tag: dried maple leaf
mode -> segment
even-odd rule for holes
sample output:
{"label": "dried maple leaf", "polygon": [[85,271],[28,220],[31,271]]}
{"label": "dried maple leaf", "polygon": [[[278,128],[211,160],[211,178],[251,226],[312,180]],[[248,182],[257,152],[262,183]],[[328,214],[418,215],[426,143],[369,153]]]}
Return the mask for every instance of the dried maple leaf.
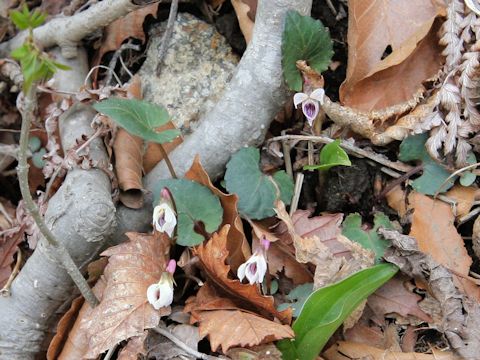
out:
{"label": "dried maple leaf", "polygon": [[295,335],[289,325],[282,325],[253,314],[237,310],[214,310],[212,311],[204,311],[199,314],[200,318],[199,332],[202,337],[208,335],[212,350],[215,351],[220,347],[224,353],[230,348],[236,346],[252,346],[267,343],[286,338],[291,338]]}
{"label": "dried maple leaf", "polygon": [[94,357],[118,343],[131,337],[143,335],[143,330],[157,326],[161,316],[170,313],[170,308],[161,308],[158,312],[147,300],[147,288],[152,284],[158,282],[165,268],[169,250],[169,240],[167,236],[156,232],[152,234],[126,233],[130,240],[120,245],[108,249],[101,254],[109,257],[109,263],[105,269],[104,277],[107,282],[103,297],[99,305],[93,309],[84,323],[88,336],[88,350],[84,357]]}
{"label": "dried maple leaf", "polygon": [[269,318],[277,318],[284,323],[289,324],[291,320],[292,313],[290,308],[280,312],[275,307],[273,298],[270,296],[263,296],[256,285],[243,284],[238,280],[233,280],[228,277],[230,270],[230,266],[225,263],[228,256],[227,243],[227,237],[230,226],[226,225],[217,233],[213,234],[212,238],[205,243],[194,248],[194,253],[198,256],[200,263],[208,278],[224,291],[230,295],[243,301],[247,306],[255,308],[262,315]]}
{"label": "dried maple leaf", "polygon": [[411,229],[409,235],[415,238],[418,243],[419,250],[432,256],[434,260],[451,270],[460,276],[454,276],[455,282],[466,294],[476,299],[480,299],[480,291],[478,286],[468,279],[470,268],[472,261],[465,247],[463,239],[457,231],[454,224],[455,218],[451,206],[439,200],[434,200],[429,197],[414,191],[409,194],[407,199],[405,199],[405,194],[398,186],[387,194],[387,199],[389,206],[393,208],[403,217],[412,212],[411,219]]}
{"label": "dried maple leaf", "polygon": [[229,254],[228,258],[228,262],[233,272],[236,272],[239,266],[243,263],[250,257],[251,253],[250,247],[245,236],[242,222],[237,209],[238,200],[238,196],[234,194],[225,194],[213,185],[208,175],[201,165],[199,158],[197,154],[189,171],[185,174],[185,178],[195,181],[209,188],[214,194],[218,196],[224,210],[222,226],[228,224],[230,227],[227,237],[227,242],[226,246]]}
{"label": "dried maple leaf", "polygon": [[432,321],[431,317],[429,316],[419,308],[418,303],[422,298],[422,297],[410,291],[405,287],[404,282],[407,280],[403,277],[398,276],[393,278],[380,288],[376,292],[369,296],[367,303],[374,313],[382,318],[387,314],[396,313],[404,317],[411,315],[415,316],[419,319],[428,322]]}
{"label": "dried maple leaf", "polygon": [[[419,89],[423,89],[422,82],[433,77],[440,69],[442,60],[441,51],[436,33],[439,27],[433,26],[435,18],[445,10],[431,0],[421,0],[414,2],[398,2],[391,0],[384,1],[368,0],[351,0],[349,4],[348,47],[348,60],[347,77],[340,90],[341,101],[346,105],[364,111],[378,110],[405,102],[413,97]],[[391,54],[384,58],[385,52],[391,50]]]}

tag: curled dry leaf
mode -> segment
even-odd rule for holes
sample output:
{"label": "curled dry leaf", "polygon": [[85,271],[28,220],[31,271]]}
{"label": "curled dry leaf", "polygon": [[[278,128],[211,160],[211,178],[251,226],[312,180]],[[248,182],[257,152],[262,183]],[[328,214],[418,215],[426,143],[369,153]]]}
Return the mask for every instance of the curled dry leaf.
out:
{"label": "curled dry leaf", "polygon": [[117,246],[107,249],[102,255],[109,256],[109,262],[105,270],[104,278],[107,283],[100,304],[76,320],[80,323],[80,331],[85,331],[88,345],[83,347],[85,357],[95,357],[120,342],[134,336],[141,336],[145,329],[157,326],[161,316],[166,315],[170,312],[170,308],[161,308],[158,312],[147,301],[147,288],[152,284],[158,282],[165,268],[169,250],[169,238],[157,232],[153,234],[127,233],[129,241]]}
{"label": "curled dry leaf", "polygon": [[399,351],[394,351],[382,349],[359,343],[340,341],[335,344],[326,351],[324,352],[323,357],[327,360],[361,360],[365,359],[374,360],[460,360],[460,358],[452,353],[447,351],[432,350],[432,354],[416,353],[406,353]]}
{"label": "curled dry leaf", "polygon": [[[142,178],[143,172],[143,161],[144,143],[142,138],[132,135],[122,128],[119,128],[116,134],[113,145],[113,149],[115,156],[115,170],[117,175],[120,191],[120,200],[126,207],[137,209],[143,206]],[[142,99],[140,77],[135,76],[132,80],[127,89],[127,96],[135,98]]]}
{"label": "curled dry leaf", "polygon": [[218,233],[214,233],[211,239],[205,243],[194,248],[194,254],[198,256],[201,266],[210,280],[230,295],[242,301],[247,308],[254,308],[263,316],[270,319],[277,318],[283,323],[288,324],[291,322],[292,313],[290,309],[279,311],[275,308],[274,301],[271,296],[263,296],[256,285],[243,284],[238,280],[233,280],[229,278],[230,266],[225,263],[228,256],[227,244],[230,225],[224,225]]}
{"label": "curled dry leaf", "polygon": [[225,194],[213,185],[208,175],[201,165],[199,158],[197,154],[189,171],[185,174],[185,178],[195,181],[209,188],[214,194],[218,196],[223,208],[223,221],[221,226],[230,225],[227,237],[227,242],[226,247],[229,253],[228,262],[233,272],[236,272],[239,266],[243,263],[250,257],[251,253],[250,247],[244,233],[242,222],[237,210],[238,196],[234,194]]}
{"label": "curled dry leaf", "polygon": [[200,320],[200,332],[201,336],[209,336],[211,347],[214,352],[220,347],[224,353],[230,348],[236,346],[250,346],[273,342],[280,339],[291,338],[295,335],[289,325],[282,325],[253,314],[238,310],[215,310],[211,311],[204,311],[199,314]]}
{"label": "curled dry leaf", "polygon": [[439,324],[435,324],[436,329],[444,333],[452,348],[461,356],[466,359],[477,359],[480,351],[480,304],[475,300],[463,294],[457,288],[455,283],[457,282],[451,272],[444,266],[440,264],[430,255],[420,251],[415,238],[401,234],[396,231],[380,229],[381,234],[386,238],[392,241],[392,246],[385,253],[385,259],[399,267],[401,271],[407,275],[428,283],[428,291],[437,301],[442,313]]}
{"label": "curled dry leaf", "polygon": [[454,224],[455,218],[451,206],[439,200],[434,200],[427,196],[413,191],[408,195],[408,199],[405,199],[405,193],[398,187],[390,191],[387,195],[388,204],[398,212],[402,218],[411,213],[411,229],[409,235],[415,238],[418,243],[419,250],[431,255],[435,261],[454,271],[459,276],[454,276],[456,285],[466,294],[475,299],[480,299],[480,291],[478,286],[468,279],[470,268],[472,261],[465,247],[463,239],[457,231]]}
{"label": "curled dry leaf", "polygon": [[[439,26],[432,26],[436,17],[445,11],[432,0],[420,0],[413,3],[407,2],[364,0],[351,0],[349,4],[348,44],[348,60],[347,77],[340,90],[341,101],[348,106],[365,111],[377,110],[408,101],[423,87],[422,82],[433,77],[440,70],[442,58],[441,51],[436,34]],[[387,51],[392,51],[388,56],[384,57]]]}

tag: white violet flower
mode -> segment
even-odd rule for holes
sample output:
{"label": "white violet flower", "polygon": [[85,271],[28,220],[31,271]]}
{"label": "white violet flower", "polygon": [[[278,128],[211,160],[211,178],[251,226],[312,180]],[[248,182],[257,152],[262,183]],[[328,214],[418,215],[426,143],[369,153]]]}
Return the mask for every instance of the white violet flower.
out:
{"label": "white violet flower", "polygon": [[255,283],[262,283],[267,269],[266,253],[269,247],[270,243],[264,236],[261,241],[261,245],[248,260],[239,267],[237,271],[237,275],[240,281],[241,281],[246,277],[251,285]]}
{"label": "white violet flower", "polygon": [[300,92],[295,94],[293,100],[296,109],[301,102],[302,106],[302,110],[304,115],[305,115],[310,126],[312,126],[314,120],[317,116],[319,111],[320,105],[323,105],[324,101],[324,95],[325,93],[323,88],[316,89],[309,95]]}
{"label": "white violet flower", "polygon": [[170,260],[166,268],[166,271],[162,273],[160,280],[158,283],[150,285],[147,290],[147,299],[150,304],[157,310],[163,307],[169,306],[173,302],[174,286],[173,273],[175,272],[176,264],[175,260]]}
{"label": "white violet flower", "polygon": [[176,214],[172,207],[173,207],[170,195],[167,189],[165,187],[161,192],[161,197],[160,204],[155,207],[153,213],[153,223],[157,231],[167,233],[169,237],[172,237],[175,228],[177,223]]}

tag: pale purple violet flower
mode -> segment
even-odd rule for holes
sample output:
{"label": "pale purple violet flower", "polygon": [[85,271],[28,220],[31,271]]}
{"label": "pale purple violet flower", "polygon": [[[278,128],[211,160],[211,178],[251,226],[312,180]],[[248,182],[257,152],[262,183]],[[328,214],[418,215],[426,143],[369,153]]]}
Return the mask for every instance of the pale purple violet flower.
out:
{"label": "pale purple violet flower", "polygon": [[323,105],[324,101],[324,95],[325,93],[323,88],[316,89],[309,95],[300,92],[295,94],[293,100],[296,109],[301,102],[302,106],[302,110],[304,115],[305,115],[310,126],[312,126],[314,121],[317,116],[319,112],[320,105]]}
{"label": "pale purple violet flower", "polygon": [[255,283],[262,283],[264,279],[265,274],[267,270],[266,253],[270,245],[270,243],[264,236],[260,242],[260,246],[248,260],[239,267],[237,271],[237,275],[240,281],[242,281],[246,277],[251,285]]}
{"label": "pale purple violet flower", "polygon": [[150,285],[147,290],[147,299],[150,304],[157,310],[163,307],[169,306],[173,302],[174,288],[174,284],[173,275],[175,271],[176,265],[175,260],[170,260],[165,270],[162,274],[159,282],[154,284]]}

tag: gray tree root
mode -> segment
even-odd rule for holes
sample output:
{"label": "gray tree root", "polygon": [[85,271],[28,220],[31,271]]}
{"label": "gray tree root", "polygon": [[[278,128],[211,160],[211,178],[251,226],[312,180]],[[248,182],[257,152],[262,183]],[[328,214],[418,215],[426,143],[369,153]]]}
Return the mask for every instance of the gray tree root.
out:
{"label": "gray tree root", "polygon": [[[70,278],[54,257],[54,253],[43,238],[33,254],[26,263],[12,285],[10,297],[0,298],[0,359],[10,360],[19,359],[32,359],[40,350],[46,332],[52,328],[51,319],[57,308],[72,295],[72,282]],[[47,224],[57,238],[68,250],[77,265],[84,266],[95,256],[103,245],[106,238],[113,231],[115,224],[115,209],[111,197],[111,182],[106,172],[97,168],[86,170],[75,168],[68,173],[62,186],[49,202],[45,218]],[[86,105],[76,105],[60,119],[60,130],[64,152],[68,151],[82,135],[90,136],[95,131],[89,126],[96,112]],[[56,75],[56,83],[63,90],[79,89],[88,71],[85,52],[79,52],[78,57],[73,61],[59,60],[73,68],[71,72],[61,72]],[[108,158],[101,139],[95,139],[90,146],[90,156],[100,168],[108,166]]]}
{"label": "gray tree root", "polygon": [[[284,84],[281,65],[281,43],[285,17],[287,10],[291,9],[296,10],[303,14],[310,14],[311,0],[265,0],[259,1],[252,40],[241,60],[233,78],[221,99],[211,111],[201,120],[198,128],[177,148],[169,155],[178,175],[182,176],[190,167],[196,154],[200,155],[202,164],[211,177],[215,178],[222,174],[226,165],[232,154],[244,146],[257,145],[263,142],[265,134],[270,123],[285,101],[287,94]],[[159,179],[169,177],[169,171],[163,161],[155,167],[145,178],[144,184],[147,189],[151,189],[155,182]]]}

